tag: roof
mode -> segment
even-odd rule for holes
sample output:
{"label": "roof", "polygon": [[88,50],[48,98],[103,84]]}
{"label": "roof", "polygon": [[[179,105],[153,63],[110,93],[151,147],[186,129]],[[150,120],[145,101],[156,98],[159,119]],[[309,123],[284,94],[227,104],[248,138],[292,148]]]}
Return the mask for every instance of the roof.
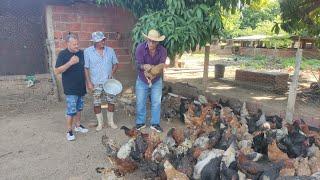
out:
{"label": "roof", "polygon": [[261,35],[253,35],[251,36],[244,36],[233,38],[233,40],[240,41],[256,41],[268,38],[269,37],[271,36]]}

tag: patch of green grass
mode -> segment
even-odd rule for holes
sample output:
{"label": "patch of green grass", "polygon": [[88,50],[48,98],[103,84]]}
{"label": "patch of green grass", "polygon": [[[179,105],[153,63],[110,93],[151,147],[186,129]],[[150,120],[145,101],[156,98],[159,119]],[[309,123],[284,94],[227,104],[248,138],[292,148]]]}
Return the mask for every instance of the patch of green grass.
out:
{"label": "patch of green grass", "polygon": [[[301,64],[301,69],[304,70],[316,70],[320,68],[320,60],[318,59],[307,59],[303,58]],[[295,58],[293,57],[291,58],[284,58],[280,60],[281,66],[282,68],[286,68],[291,67],[289,66],[295,67]]]}

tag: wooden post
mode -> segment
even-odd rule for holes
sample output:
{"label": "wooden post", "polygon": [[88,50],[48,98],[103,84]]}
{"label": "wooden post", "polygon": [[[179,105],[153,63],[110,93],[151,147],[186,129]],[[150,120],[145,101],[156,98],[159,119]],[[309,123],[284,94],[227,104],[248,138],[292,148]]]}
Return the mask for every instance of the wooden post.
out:
{"label": "wooden post", "polygon": [[299,74],[301,62],[302,56],[302,49],[299,49],[298,47],[296,55],[295,70],[293,77],[292,82],[290,85],[288,101],[287,105],[286,116],[286,122],[290,124],[294,123],[293,122],[293,117],[294,109],[296,98],[297,89],[298,85]]}
{"label": "wooden post", "polygon": [[205,49],[204,65],[203,78],[203,90],[206,91],[208,82],[208,72],[209,60],[210,48],[210,44],[206,44]]}
{"label": "wooden post", "polygon": [[62,100],[61,95],[61,89],[59,85],[60,84],[59,79],[55,76],[54,69],[56,59],[55,48],[54,35],[52,17],[52,6],[48,5],[47,7],[46,5],[46,18],[47,36],[46,45],[48,52],[48,59],[49,69],[51,76],[53,84],[54,92],[56,96],[58,101],[60,101]]}

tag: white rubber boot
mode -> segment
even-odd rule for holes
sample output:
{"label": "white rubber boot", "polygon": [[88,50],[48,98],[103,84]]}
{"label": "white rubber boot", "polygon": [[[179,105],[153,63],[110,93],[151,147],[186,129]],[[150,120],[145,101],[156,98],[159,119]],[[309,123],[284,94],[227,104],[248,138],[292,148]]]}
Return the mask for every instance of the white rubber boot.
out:
{"label": "white rubber boot", "polygon": [[103,114],[101,113],[97,114],[96,114],[98,125],[96,128],[97,132],[98,131],[102,130],[103,126]]}
{"label": "white rubber boot", "polygon": [[114,123],[113,118],[113,114],[115,113],[107,111],[108,125],[113,129],[117,129],[118,128],[116,124]]}

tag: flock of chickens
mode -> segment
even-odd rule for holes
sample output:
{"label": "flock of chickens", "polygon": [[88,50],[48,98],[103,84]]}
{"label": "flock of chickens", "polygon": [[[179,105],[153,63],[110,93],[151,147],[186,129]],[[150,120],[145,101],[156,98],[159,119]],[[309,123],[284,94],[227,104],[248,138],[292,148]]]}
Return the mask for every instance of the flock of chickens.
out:
{"label": "flock of chickens", "polygon": [[320,179],[320,138],[319,129],[309,126],[301,119],[296,121],[292,124],[287,124],[278,115],[266,116],[260,109],[254,115],[249,115],[245,102],[240,111],[233,110],[227,102],[218,101],[201,104],[195,103],[194,99],[175,98],[174,104],[179,106],[180,118],[186,125],[178,128],[174,127],[169,130],[166,135],[153,132],[148,134],[141,132],[136,129],[123,126],[121,128],[129,139],[126,143],[120,146],[107,136],[102,136],[102,143],[105,147],[107,156],[113,167],[112,169],[97,168],[98,172],[104,173],[108,179],[116,179],[133,172],[139,168],[144,174],[146,179],[162,179],[175,180],[198,179],[206,180],[225,179],[237,180],[248,179]]}

